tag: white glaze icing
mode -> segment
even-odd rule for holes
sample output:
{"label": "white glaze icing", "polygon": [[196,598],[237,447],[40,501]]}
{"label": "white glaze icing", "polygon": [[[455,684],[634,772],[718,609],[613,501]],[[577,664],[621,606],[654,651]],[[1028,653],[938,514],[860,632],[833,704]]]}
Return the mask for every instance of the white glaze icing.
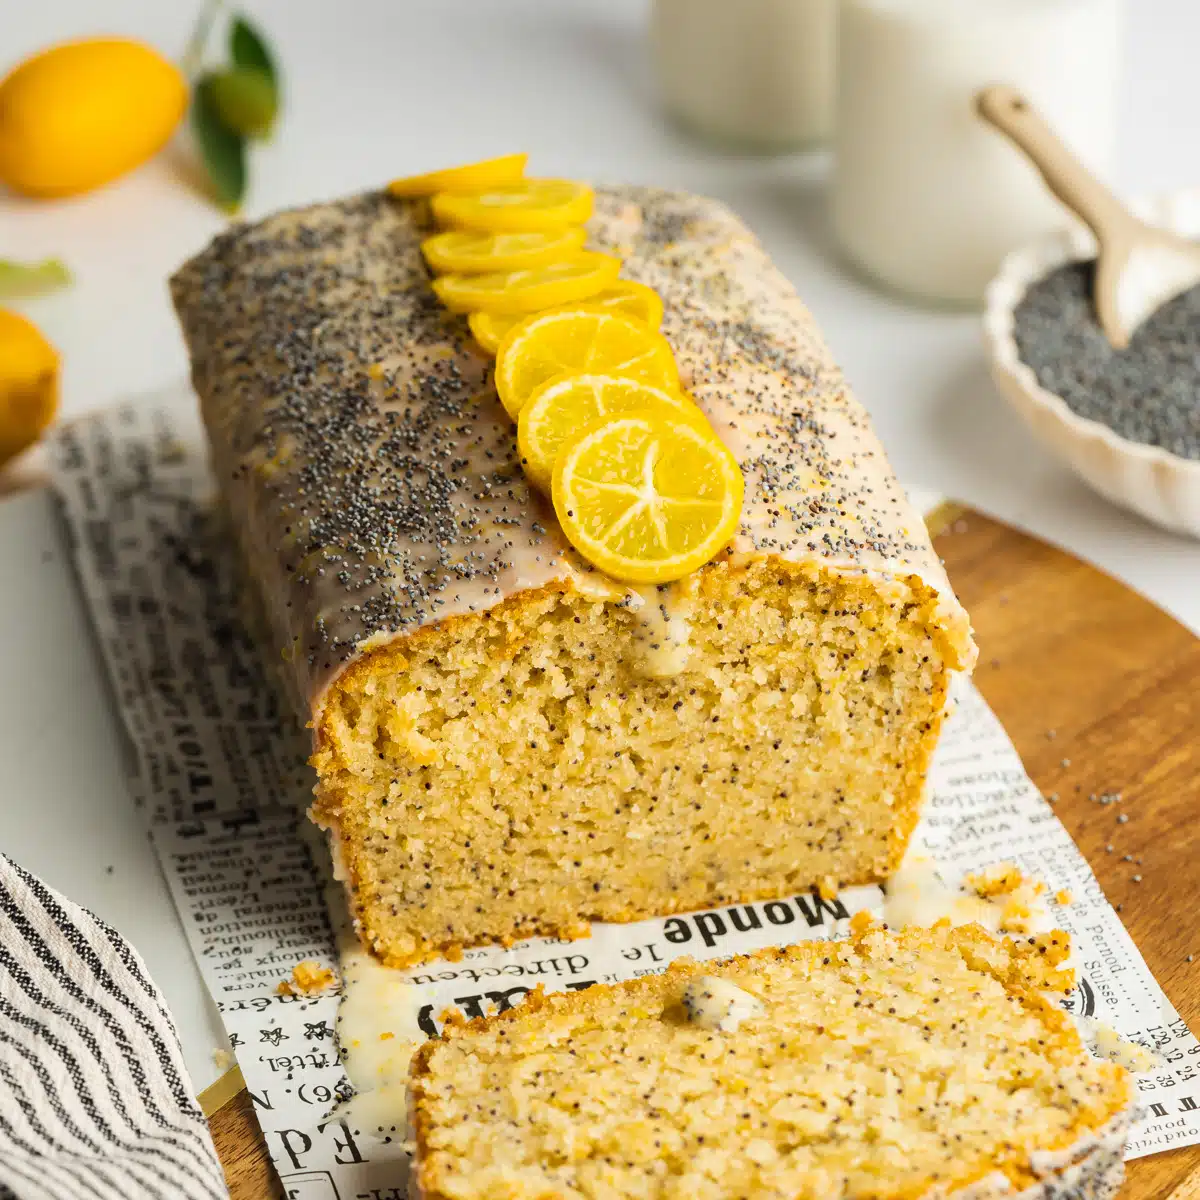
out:
{"label": "white glaze icing", "polygon": [[[518,465],[512,426],[488,381],[488,364],[471,346],[464,324],[436,304],[418,248],[428,223],[421,206],[373,195],[281,214],[222,236],[171,281],[210,437],[216,473],[244,553],[253,564],[302,715],[318,717],[328,684],[358,655],[452,616],[481,612],[527,590],[576,587],[591,574],[574,564],[549,506],[527,486]],[[975,656],[966,615],[956,601],[924,528],[895,479],[862,407],[853,399],[807,311],[749,231],[722,204],[678,193],[618,187],[599,191],[591,242],[625,257],[625,275],[656,287],[667,305],[664,326],[686,384],[742,467],[747,486],[742,525],[731,547],[741,561],[775,557],[869,575],[901,603],[911,594],[905,581],[913,575],[933,590],[948,666],[966,669]]]}
{"label": "white glaze icing", "polygon": [[735,1032],[744,1021],[764,1015],[767,1009],[761,1000],[725,978],[711,975],[700,975],[689,981],[683,989],[681,1000],[688,1020],[700,1028],[722,1032]]}
{"label": "white glaze icing", "polygon": [[1005,894],[985,898],[963,888],[948,886],[942,879],[932,858],[911,851],[902,862],[900,868],[887,880],[882,920],[894,929],[909,925],[931,926],[938,920],[947,919],[955,926],[976,923],[993,933],[1012,933],[1033,934],[1049,932],[1057,928],[1044,891],[1038,893],[1030,883],[1022,884],[1015,898]]}

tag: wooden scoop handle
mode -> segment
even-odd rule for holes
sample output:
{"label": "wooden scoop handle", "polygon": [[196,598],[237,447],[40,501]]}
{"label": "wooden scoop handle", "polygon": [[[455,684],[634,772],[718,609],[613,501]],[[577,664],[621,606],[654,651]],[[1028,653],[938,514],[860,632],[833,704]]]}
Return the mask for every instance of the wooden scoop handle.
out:
{"label": "wooden scoop handle", "polygon": [[1115,250],[1142,225],[1102,183],[1085,168],[1022,95],[1009,86],[997,85],[983,89],[976,95],[976,108],[981,116],[1011,140],[1033,163],[1054,195],[1092,230],[1102,247]]}

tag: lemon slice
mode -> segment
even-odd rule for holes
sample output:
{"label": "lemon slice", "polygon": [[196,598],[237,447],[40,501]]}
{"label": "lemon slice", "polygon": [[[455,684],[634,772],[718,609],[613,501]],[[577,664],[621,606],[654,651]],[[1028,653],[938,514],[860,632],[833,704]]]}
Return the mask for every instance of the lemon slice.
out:
{"label": "lemon slice", "polygon": [[549,179],[530,179],[495,187],[482,188],[469,194],[446,192],[434,196],[431,203],[434,216],[444,227],[488,231],[521,231],[558,229],[582,223],[590,217],[593,205],[593,191],[586,185],[569,180]]}
{"label": "lemon slice", "polygon": [[532,268],[551,264],[581,250],[586,239],[585,229],[576,226],[554,231],[506,232],[493,233],[453,229],[422,241],[422,253],[432,270],[442,273],[472,274]]}
{"label": "lemon slice", "polygon": [[505,316],[498,314],[483,312],[474,312],[468,315],[468,324],[475,339],[481,348],[495,356],[503,339],[512,328],[526,318],[522,316]]}
{"label": "lemon slice", "polygon": [[432,286],[443,303],[454,312],[487,311],[507,315],[526,314],[575,301],[585,300],[615,278],[620,268],[620,260],[601,253],[581,251],[548,266],[478,275],[446,275],[434,280]]}
{"label": "lemon slice", "polygon": [[567,373],[608,374],[637,379],[668,389],[678,386],[678,374],[671,348],[661,334],[620,313],[584,304],[536,314],[514,326],[499,345],[494,380],[502,403],[514,420],[533,391],[552,377]]}
{"label": "lemon slice", "polygon": [[[642,283],[618,279],[587,300],[588,306],[597,306],[628,315],[654,329],[660,326],[663,315],[663,303],[657,292]],[[523,317],[478,312],[469,318],[469,325],[476,340],[485,351],[495,356],[504,337]]]}
{"label": "lemon slice", "polygon": [[474,163],[394,180],[388,186],[388,190],[393,196],[404,197],[430,196],[444,192],[476,192],[521,181],[528,157],[524,152],[479,161]]}
{"label": "lemon slice", "polygon": [[705,425],[705,416],[694,401],[681,392],[659,388],[639,380],[600,374],[561,375],[540,386],[521,409],[518,424],[518,443],[526,473],[543,491],[550,492],[554,465],[560,448],[582,428],[602,417],[635,411],[660,410],[677,418]]}
{"label": "lemon slice", "polygon": [[560,451],[553,474],[552,493],[554,507],[565,536],[584,558],[617,580],[633,583],[661,583],[679,579],[708,562],[727,545],[738,527],[745,485],[735,458],[711,430],[656,410],[602,418],[579,432]]}
{"label": "lemon slice", "polygon": [[624,314],[640,321],[653,330],[661,327],[664,311],[663,301],[657,292],[646,285],[634,281],[618,279],[595,296],[590,298],[589,302]]}

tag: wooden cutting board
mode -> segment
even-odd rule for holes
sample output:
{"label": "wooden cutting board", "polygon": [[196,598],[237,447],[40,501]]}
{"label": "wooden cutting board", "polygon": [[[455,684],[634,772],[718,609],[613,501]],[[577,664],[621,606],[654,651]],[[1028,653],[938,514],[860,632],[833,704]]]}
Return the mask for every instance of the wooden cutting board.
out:
{"label": "wooden cutting board", "polygon": [[[1087,858],[1160,984],[1193,1030],[1200,1029],[1200,747],[1200,639],[1125,586],[1055,548],[966,509],[947,504],[930,521],[954,587],[971,614],[982,651],[975,681],[1011,736],[1033,780],[1046,793],[1058,793],[1057,812]],[[234,1200],[281,1196],[247,1094],[242,1091],[209,1119]],[[1200,1146],[1162,1153],[1130,1163],[1121,1200],[1200,1200]],[[1114,809],[1088,801],[1089,794],[1120,790],[1127,823],[1118,826]],[[1124,862],[1125,853],[1142,862]]]}

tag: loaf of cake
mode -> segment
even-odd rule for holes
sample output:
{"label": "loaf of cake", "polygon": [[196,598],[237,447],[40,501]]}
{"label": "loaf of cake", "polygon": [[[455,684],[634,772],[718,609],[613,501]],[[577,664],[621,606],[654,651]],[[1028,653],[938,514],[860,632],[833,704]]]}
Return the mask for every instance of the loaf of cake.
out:
{"label": "loaf of cake", "polygon": [[1109,1200],[1119,1186],[1136,1091],[1124,1067],[1090,1057],[1071,1021],[1038,990],[1060,983],[1068,936],[1053,933],[1018,943],[995,940],[978,926],[890,931],[865,921],[846,943],[809,943],[708,964],[679,960],[663,974],[549,997],[538,991],[504,1015],[451,1026],[416,1052],[410,1074],[409,1116],[415,1148],[414,1181],[423,1200],[539,1200],[550,1196],[694,1200],[978,1200],[1019,1195],[1024,1200]]}
{"label": "loaf of cake", "polygon": [[735,215],[709,199],[641,188],[598,189],[588,243],[623,257],[625,275],[657,289],[682,380],[739,463],[746,483],[741,528],[726,552],[681,582],[658,588],[619,585],[579,560],[520,469],[512,422],[496,399],[489,358],[472,343],[465,320],[438,304],[418,244],[431,230],[427,204],[377,193],[286,213],[224,233],[172,279],[221,499],[268,621],[271,660],[283,662],[297,710],[314,731],[315,820],[328,830],[361,938],[376,955],[396,967],[532,934],[579,936],[593,919],[614,921],[883,879],[900,859],[915,823],[953,672],[970,667],[974,652],[969,623],[869,424],[794,291]]}

